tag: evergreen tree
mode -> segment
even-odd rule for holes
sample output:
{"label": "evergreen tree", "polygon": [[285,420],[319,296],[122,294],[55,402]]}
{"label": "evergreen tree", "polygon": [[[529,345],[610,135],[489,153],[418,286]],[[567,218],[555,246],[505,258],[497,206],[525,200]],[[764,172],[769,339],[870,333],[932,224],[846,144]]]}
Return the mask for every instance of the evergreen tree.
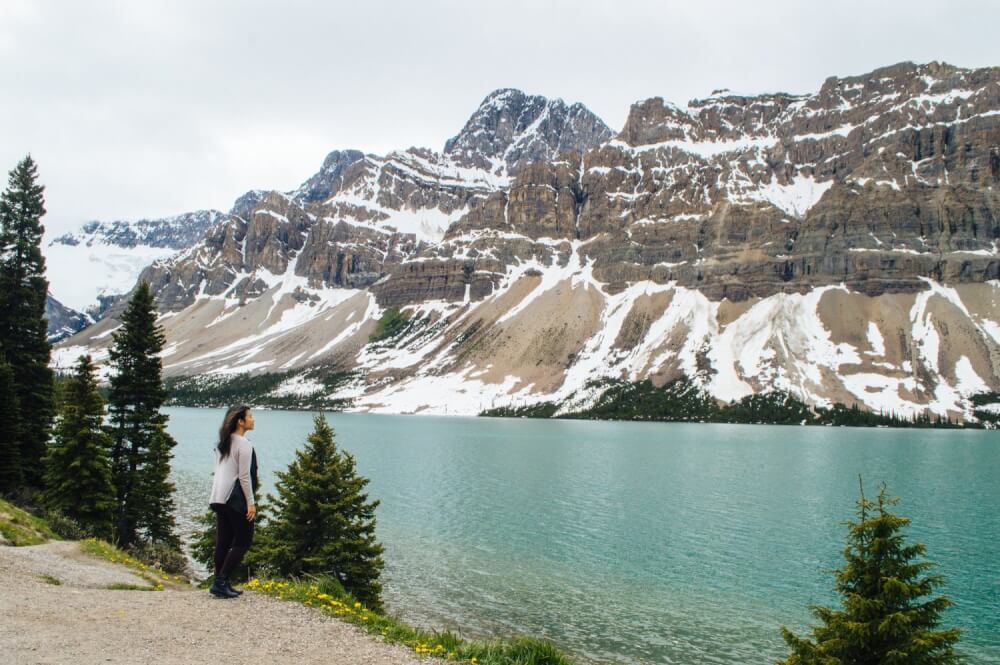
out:
{"label": "evergreen tree", "polygon": [[77,364],[73,376],[65,385],[64,398],[53,442],[49,447],[45,460],[45,501],[49,507],[76,521],[90,533],[100,538],[110,540],[114,515],[115,495],[111,480],[110,454],[111,440],[103,428],[104,404],[98,392],[94,366],[89,356],[81,356]]}
{"label": "evergreen tree", "polygon": [[174,549],[180,549],[180,538],[175,534],[176,523],[173,515],[175,508],[173,497],[176,487],[169,479],[172,450],[177,443],[166,431],[164,426],[160,426],[152,438],[144,463],[140,471],[139,483],[141,511],[140,523],[144,528],[146,538],[153,542],[165,544]]}
{"label": "evergreen tree", "polygon": [[37,168],[29,154],[10,172],[7,188],[0,197],[0,347],[11,367],[18,397],[19,449],[24,482],[33,488],[41,485],[41,461],[49,438],[52,418],[52,372],[49,367],[50,346],[47,340],[47,325],[44,315],[48,285],[45,275],[45,262],[41,252],[41,241],[44,230],[40,220],[45,213],[43,187],[37,183]]}
{"label": "evergreen tree", "polygon": [[904,663],[910,665],[956,663],[962,660],[952,650],[960,635],[959,629],[936,630],[943,611],[953,603],[945,596],[929,597],[943,581],[940,576],[924,574],[934,565],[923,559],[925,548],[923,544],[906,544],[901,531],[911,520],[889,512],[888,507],[896,504],[898,500],[887,496],[884,483],[875,502],[867,501],[862,490],[858,505],[859,522],[849,522],[848,544],[844,552],[846,564],[836,572],[836,589],[842,597],[842,609],[836,610],[819,606],[810,608],[821,624],[812,628],[812,638],[799,638],[782,626],[782,634],[792,653],[783,663],[787,665],[847,665]]}
{"label": "evergreen tree", "polygon": [[[211,574],[214,564],[214,552],[217,534],[217,516],[214,510],[209,508],[194,520],[196,524],[200,526],[192,535],[189,545],[191,558],[208,569]],[[230,577],[233,582],[247,581],[238,575],[245,566],[240,566]],[[256,544],[246,553],[249,554],[257,549]],[[259,526],[258,526],[257,537],[259,541]],[[261,524],[258,518],[256,523]]]}
{"label": "evergreen tree", "polygon": [[18,404],[16,388],[12,368],[0,354],[0,404],[6,405],[7,411],[0,420],[0,495],[8,494],[22,485],[22,475],[20,459]]}
{"label": "evergreen tree", "polygon": [[260,531],[257,558],[279,576],[327,575],[337,579],[345,589],[372,609],[380,609],[381,586],[378,580],[384,563],[381,557],[384,548],[375,540],[375,510],[379,501],[370,501],[363,491],[369,480],[356,474],[354,457],[337,449],[332,429],[321,414],[315,418],[315,430],[309,435],[307,445],[296,453],[296,457],[285,472],[278,472],[277,497],[269,496],[268,503],[273,516]]}
{"label": "evergreen tree", "polygon": [[166,431],[167,416],[159,412],[167,396],[161,380],[162,368],[159,354],[164,344],[164,334],[157,324],[153,300],[148,284],[143,281],[138,285],[122,317],[122,326],[114,335],[110,356],[113,372],[111,376],[109,398],[110,432],[113,440],[112,453],[112,479],[116,492],[116,541],[120,547],[128,547],[142,538],[175,546],[178,541],[173,532],[173,486],[169,481],[171,452],[176,443]]}

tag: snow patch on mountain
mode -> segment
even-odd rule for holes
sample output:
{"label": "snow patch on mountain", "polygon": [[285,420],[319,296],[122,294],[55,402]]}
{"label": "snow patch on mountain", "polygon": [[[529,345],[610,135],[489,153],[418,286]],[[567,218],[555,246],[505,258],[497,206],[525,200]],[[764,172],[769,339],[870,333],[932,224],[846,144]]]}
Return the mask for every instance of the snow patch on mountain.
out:
{"label": "snow patch on mountain", "polygon": [[323,383],[314,378],[308,378],[301,376],[295,376],[284,381],[269,394],[277,397],[294,396],[308,396],[317,394],[324,390]]}
{"label": "snow patch on mountain", "polygon": [[819,182],[811,175],[807,176],[797,175],[787,184],[779,184],[773,174],[771,180],[757,189],[747,193],[746,198],[768,202],[790,215],[799,218],[804,218],[806,214],[821,198],[826,191],[834,184],[834,180]]}
{"label": "snow patch on mountain", "polygon": [[[486,383],[469,375],[470,367],[463,372],[439,375],[420,375],[406,381],[393,384],[376,394],[362,396],[357,402],[361,410],[374,413],[403,413],[429,415],[475,415],[489,407],[491,400],[501,396],[509,398],[510,392],[519,381],[516,376],[509,376],[500,384]],[[446,395],[447,399],[440,398]]]}
{"label": "snow patch on mountain", "polygon": [[141,271],[155,261],[168,258],[177,253],[176,249],[143,245],[124,247],[104,242],[94,242],[90,244],[76,245],[50,243],[44,250],[46,261],[46,274],[50,284],[50,290],[59,301],[77,311],[84,312],[98,303],[98,297],[125,294],[134,286]]}
{"label": "snow patch on mountain", "polygon": [[673,139],[650,144],[632,146],[618,139],[611,141],[608,145],[623,151],[635,154],[671,149],[687,153],[706,160],[729,154],[769,149],[778,144],[778,138],[769,136],[767,137],[748,137],[737,139],[705,140],[685,140]]}
{"label": "snow patch on mountain", "polygon": [[873,322],[868,322],[867,339],[873,350],[865,353],[880,357],[885,355],[885,344],[884,339],[877,325]]}
{"label": "snow patch on mountain", "polygon": [[92,345],[82,344],[84,345],[56,346],[51,349],[50,365],[54,370],[64,373],[70,373],[81,357],[89,354],[96,367],[96,374],[99,381],[104,382],[108,381],[111,373],[109,347],[96,348]]}

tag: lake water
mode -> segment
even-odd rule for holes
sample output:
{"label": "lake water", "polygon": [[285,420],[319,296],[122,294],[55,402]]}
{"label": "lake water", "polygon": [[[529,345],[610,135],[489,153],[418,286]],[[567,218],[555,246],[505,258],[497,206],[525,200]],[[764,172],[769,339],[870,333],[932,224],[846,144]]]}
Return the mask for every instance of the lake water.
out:
{"label": "lake water", "polygon": [[[390,611],[419,626],[462,630],[471,637],[526,633],[551,639],[583,662],[642,663],[767,663],[787,654],[778,629],[783,623],[799,633],[811,623],[808,604],[836,604],[830,570],[841,565],[846,531],[841,522],[853,517],[860,473],[871,497],[882,480],[902,500],[896,511],[914,520],[907,534],[927,545],[927,555],[948,579],[943,591],[957,603],[946,615],[946,624],[963,628],[962,650],[975,663],[1000,663],[1000,434],[987,432],[529,420],[346,414],[329,414],[340,447],[356,456],[359,473],[371,478],[370,495],[379,500],[377,536],[385,546],[384,598]],[[169,430],[179,441],[173,466],[182,528],[204,511],[211,482],[213,436],[221,420],[221,410],[171,408]],[[273,488],[274,470],[283,470],[312,427],[312,413],[255,410],[257,429],[249,435],[258,453],[265,492]]]}

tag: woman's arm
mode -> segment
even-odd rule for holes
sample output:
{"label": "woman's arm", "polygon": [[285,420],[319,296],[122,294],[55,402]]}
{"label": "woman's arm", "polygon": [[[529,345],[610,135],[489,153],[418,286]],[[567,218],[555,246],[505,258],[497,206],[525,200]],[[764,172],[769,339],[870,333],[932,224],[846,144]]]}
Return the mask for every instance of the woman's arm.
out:
{"label": "woman's arm", "polygon": [[255,512],[254,497],[250,480],[250,469],[253,450],[251,445],[247,442],[246,446],[239,446],[237,451],[238,476],[248,507],[248,519],[252,517]]}

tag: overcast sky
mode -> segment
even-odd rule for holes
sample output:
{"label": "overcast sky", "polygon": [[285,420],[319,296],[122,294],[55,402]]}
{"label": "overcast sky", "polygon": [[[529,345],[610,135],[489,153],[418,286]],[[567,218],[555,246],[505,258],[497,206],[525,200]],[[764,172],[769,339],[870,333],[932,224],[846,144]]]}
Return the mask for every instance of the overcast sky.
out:
{"label": "overcast sky", "polygon": [[1000,66],[1000,1],[940,0],[807,2],[801,0],[549,2],[542,0],[497,2],[455,1],[198,1],[0,0],[0,168],[5,174],[29,151],[36,159],[47,194],[49,232],[63,232],[85,221],[162,216],[202,208],[227,209],[238,195],[251,188],[291,189],[316,171],[330,149],[353,148],[376,153],[415,145],[441,149],[490,91],[505,86],[585,104],[615,129],[620,129],[633,102],[658,95],[680,104],[724,86],[742,92],[814,92],[828,75],[854,75],[903,60],[941,60],[965,67]]}

